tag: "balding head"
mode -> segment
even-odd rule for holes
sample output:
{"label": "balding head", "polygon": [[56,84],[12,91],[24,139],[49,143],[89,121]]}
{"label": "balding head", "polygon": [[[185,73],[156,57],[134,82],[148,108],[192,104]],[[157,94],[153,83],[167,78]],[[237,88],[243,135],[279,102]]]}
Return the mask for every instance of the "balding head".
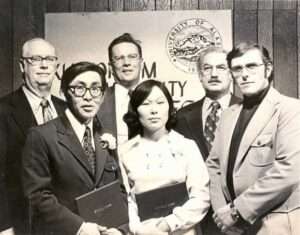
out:
{"label": "balding head", "polygon": [[30,57],[36,53],[39,55],[43,55],[43,54],[47,55],[51,55],[56,56],[56,54],[54,46],[49,42],[41,38],[34,38],[25,42],[22,48],[22,57]]}

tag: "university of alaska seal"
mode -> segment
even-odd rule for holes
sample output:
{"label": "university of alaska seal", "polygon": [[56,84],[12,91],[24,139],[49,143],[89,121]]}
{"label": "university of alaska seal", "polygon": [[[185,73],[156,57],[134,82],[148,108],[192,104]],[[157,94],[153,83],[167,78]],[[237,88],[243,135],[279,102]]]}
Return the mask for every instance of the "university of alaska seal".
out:
{"label": "university of alaska seal", "polygon": [[167,35],[166,44],[167,53],[171,61],[176,67],[185,72],[190,73],[196,73],[197,71],[196,62],[201,52],[208,47],[213,46],[222,47],[222,39],[220,34],[214,26],[207,21],[203,19],[197,18],[193,18],[182,21],[175,25]]}

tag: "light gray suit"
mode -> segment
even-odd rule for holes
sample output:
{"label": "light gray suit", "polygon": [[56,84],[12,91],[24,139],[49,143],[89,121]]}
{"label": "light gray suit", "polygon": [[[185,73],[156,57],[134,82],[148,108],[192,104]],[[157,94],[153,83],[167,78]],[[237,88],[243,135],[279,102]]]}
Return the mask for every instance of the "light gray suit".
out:
{"label": "light gray suit", "polygon": [[[271,87],[267,94],[253,116],[243,135],[238,151],[233,173],[233,180],[236,198],[233,202],[243,218],[250,223],[260,222],[262,224],[260,229],[266,226],[265,221],[267,217],[269,219],[268,223],[272,228],[272,223],[270,213],[289,213],[300,208],[300,107],[300,101],[282,95]],[[226,181],[230,145],[234,129],[243,106],[239,104],[231,106],[229,109],[224,111],[217,130],[214,144],[211,152],[207,160],[207,164],[211,180],[210,187],[212,206],[215,211],[224,206],[231,200]],[[277,229],[273,222],[273,231]],[[290,233],[286,231],[285,235]]]}

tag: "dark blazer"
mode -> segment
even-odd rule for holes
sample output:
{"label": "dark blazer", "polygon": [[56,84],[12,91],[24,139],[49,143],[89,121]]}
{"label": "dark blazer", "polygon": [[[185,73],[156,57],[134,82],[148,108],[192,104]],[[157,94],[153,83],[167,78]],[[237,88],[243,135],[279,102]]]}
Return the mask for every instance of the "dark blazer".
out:
{"label": "dark blazer", "polygon": [[116,114],[116,110],[115,91],[115,86],[113,86],[108,88],[105,92],[104,98],[99,110],[97,114],[97,118],[100,120],[101,124],[109,133],[113,134],[113,136],[117,137],[117,133]]}
{"label": "dark blazer", "polygon": [[[202,110],[204,99],[203,97],[202,99],[196,102],[186,106],[180,109],[177,113],[177,122],[175,128],[178,132],[182,134],[187,138],[193,139],[196,143],[201,153],[205,162],[209,154],[205,140],[203,131]],[[214,222],[212,218],[213,211],[210,209],[208,213],[201,222],[201,228],[204,235],[219,235],[223,234],[217,227]],[[235,96],[231,96],[230,106],[237,103],[241,102],[241,99]]]}
{"label": "dark blazer", "polygon": [[[112,157],[107,149],[103,149],[100,145],[100,140],[101,130],[99,125],[94,124],[94,138],[96,150],[96,172],[94,177],[91,167],[80,143],[66,116],[62,116],[47,123],[47,124],[35,127],[30,130],[24,149],[23,158],[23,180],[25,195],[29,200],[32,213],[32,221],[33,234],[62,234],[75,235],[80,227],[84,220],[78,215],[75,198],[113,181],[120,178],[117,161]],[[126,195],[124,187],[120,187],[120,191],[123,195],[125,206],[126,204]]]}
{"label": "dark blazer", "polygon": [[[202,110],[204,99],[203,97],[202,99],[194,103],[188,105],[180,109],[177,113],[177,121],[176,125],[174,129],[185,136],[187,138],[193,139],[196,143],[204,159],[204,162],[207,158],[209,153],[206,145],[204,136],[203,131]],[[230,102],[230,106],[237,103],[241,102],[241,99],[235,96],[232,96]]]}
{"label": "dark blazer", "polygon": [[[14,227],[17,234],[26,234],[26,218],[27,212],[22,190],[21,177],[21,153],[24,145],[27,132],[30,127],[37,125],[35,118],[28,101],[22,89],[20,87],[18,90],[0,99],[0,203],[0,231],[4,230],[12,226]],[[66,106],[64,101],[63,101],[53,96],[51,98],[57,111],[58,115],[62,114]]]}

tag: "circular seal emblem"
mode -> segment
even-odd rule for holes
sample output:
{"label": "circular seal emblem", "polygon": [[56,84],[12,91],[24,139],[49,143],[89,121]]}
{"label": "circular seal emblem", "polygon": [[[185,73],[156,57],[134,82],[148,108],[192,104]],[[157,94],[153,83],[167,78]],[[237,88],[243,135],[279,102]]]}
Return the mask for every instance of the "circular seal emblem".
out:
{"label": "circular seal emblem", "polygon": [[192,73],[192,74],[197,72],[197,67],[196,63],[198,59],[201,52],[205,49],[212,46],[221,47],[222,45],[222,39],[220,34],[214,26],[207,21],[203,19],[197,18],[189,19],[180,22],[171,29],[167,36],[166,45],[167,53],[172,63],[179,69],[187,73]]}

